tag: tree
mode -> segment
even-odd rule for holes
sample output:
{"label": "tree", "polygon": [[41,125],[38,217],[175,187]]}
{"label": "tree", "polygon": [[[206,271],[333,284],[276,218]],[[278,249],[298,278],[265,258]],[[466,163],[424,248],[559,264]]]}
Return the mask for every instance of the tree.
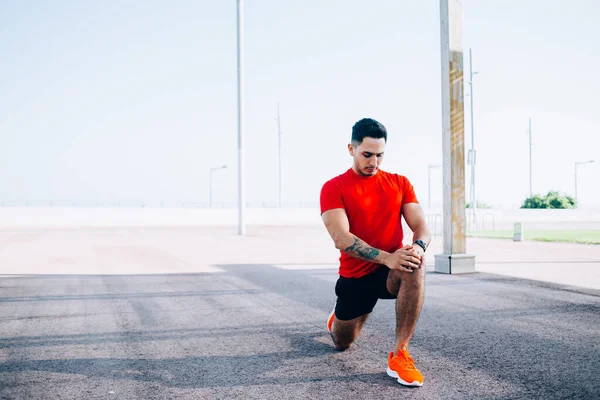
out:
{"label": "tree", "polygon": [[537,194],[532,197],[526,199],[521,207],[523,209],[570,209],[575,207],[575,202],[573,198],[569,196],[562,196],[559,192],[553,191],[549,191],[544,198],[541,195]]}
{"label": "tree", "polygon": [[548,208],[548,206],[545,202],[543,198],[538,194],[537,194],[532,197],[528,198],[527,198],[521,208],[532,209],[543,209]]}

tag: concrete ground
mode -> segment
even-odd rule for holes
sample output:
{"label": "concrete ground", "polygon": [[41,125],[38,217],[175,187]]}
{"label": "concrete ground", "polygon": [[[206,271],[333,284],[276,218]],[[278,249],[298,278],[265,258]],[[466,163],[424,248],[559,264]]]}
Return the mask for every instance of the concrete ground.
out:
{"label": "concrete ground", "polygon": [[[600,399],[600,246],[570,245],[469,238],[467,251],[476,255],[478,273],[456,276],[427,273],[424,307],[409,351],[426,378],[423,388],[404,388],[385,374],[387,355],[393,343],[394,301],[379,301],[356,345],[347,352],[335,352],[324,325],[333,304],[338,254],[322,227],[249,227],[247,237],[237,236],[235,228],[223,227],[34,229],[16,228],[0,230],[0,399],[321,399],[396,399],[400,398],[423,399]],[[428,252],[430,261],[442,248],[438,237]]]}

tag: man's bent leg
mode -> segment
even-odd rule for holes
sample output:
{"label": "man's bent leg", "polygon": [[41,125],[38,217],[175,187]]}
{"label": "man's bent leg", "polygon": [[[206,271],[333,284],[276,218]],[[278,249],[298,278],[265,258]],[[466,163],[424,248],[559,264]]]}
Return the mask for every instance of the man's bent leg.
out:
{"label": "man's bent leg", "polygon": [[423,374],[415,367],[414,362],[408,351],[408,344],[413,335],[420,312],[423,304],[425,268],[414,269],[412,273],[400,271],[390,271],[386,285],[390,294],[396,293],[396,339],[394,349],[388,356],[388,363],[387,374],[397,379],[398,383],[409,386],[422,386],[424,381]]}
{"label": "man's bent leg", "polygon": [[333,340],[336,348],[336,350],[343,351],[349,348],[353,342],[357,339],[364,324],[368,318],[369,314],[366,314],[350,320],[340,320],[336,317],[335,317],[331,334]]}
{"label": "man's bent leg", "polygon": [[397,354],[399,348],[407,347],[412,337],[423,305],[424,293],[425,267],[413,270],[412,273],[395,270],[390,272],[388,276],[387,285],[388,291],[393,294],[397,293],[396,306],[396,338],[394,350],[394,354]]}
{"label": "man's bent leg", "polygon": [[335,291],[337,298],[334,313],[333,326],[330,330],[333,341],[337,350],[346,350],[356,341],[364,325],[378,300],[378,295],[375,287],[372,283],[377,276],[373,274],[371,274],[358,278],[351,278],[339,277],[336,283]]}

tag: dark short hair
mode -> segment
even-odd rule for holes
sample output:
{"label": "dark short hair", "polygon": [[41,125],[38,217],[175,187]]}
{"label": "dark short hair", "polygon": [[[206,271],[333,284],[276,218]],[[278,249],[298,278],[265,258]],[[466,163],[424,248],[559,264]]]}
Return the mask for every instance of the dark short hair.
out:
{"label": "dark short hair", "polygon": [[363,118],[354,124],[352,131],[352,135],[351,140],[352,144],[356,146],[360,145],[363,141],[365,137],[370,137],[376,139],[384,138],[387,143],[387,131],[384,125],[377,121],[373,119],[369,118]]}

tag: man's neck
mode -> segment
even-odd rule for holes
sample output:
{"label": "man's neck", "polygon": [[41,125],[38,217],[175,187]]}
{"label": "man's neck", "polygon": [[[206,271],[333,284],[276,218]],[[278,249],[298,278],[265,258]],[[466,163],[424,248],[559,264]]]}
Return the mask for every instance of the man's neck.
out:
{"label": "man's neck", "polygon": [[359,172],[355,167],[356,166],[352,166],[351,171],[357,176],[363,178],[371,178],[377,176],[378,172],[379,174],[379,169],[377,169],[373,175],[365,175]]}

